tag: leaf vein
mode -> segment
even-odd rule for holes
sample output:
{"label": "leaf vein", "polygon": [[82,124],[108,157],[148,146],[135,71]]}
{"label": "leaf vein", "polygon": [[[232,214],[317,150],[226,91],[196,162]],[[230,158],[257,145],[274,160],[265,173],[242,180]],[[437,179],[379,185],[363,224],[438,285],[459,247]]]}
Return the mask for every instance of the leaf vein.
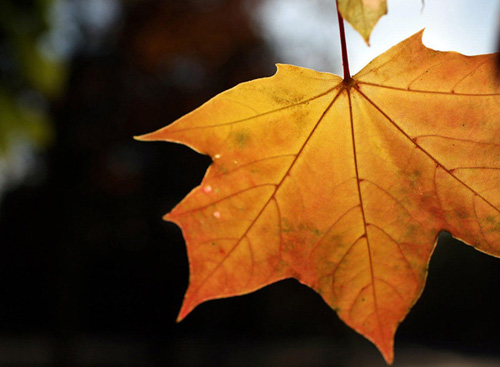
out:
{"label": "leaf vein", "polygon": [[[367,229],[367,223],[361,190],[360,184],[361,180],[360,178],[357,158],[356,143],[354,129],[354,122],[352,108],[352,104],[350,92],[348,89],[349,112],[351,127],[351,132],[353,153],[354,165],[356,176],[358,194],[360,206],[362,214],[363,224],[366,241],[369,264],[371,281],[374,285],[374,271],[372,255],[370,242]],[[376,292],[375,287],[372,287],[372,291],[374,300],[374,306],[376,311],[378,307]],[[378,328],[380,331],[382,327],[382,323],[378,311],[377,312]]]}
{"label": "leaf vein", "polygon": [[413,139],[393,120],[376,104],[367,96],[362,92],[358,89],[356,90],[371,104],[386,118],[389,123],[393,125],[396,129],[400,131],[403,136],[404,136],[417,147],[430,159],[437,165],[441,168],[449,175],[467,189],[479,197],[496,211],[500,214],[500,209],[493,205],[492,203],[477,192],[470,186],[455,175],[453,174],[452,170],[447,169],[443,164],[439,162],[436,158],[425,149],[421,146]]}
{"label": "leaf vein", "polygon": [[409,261],[404,253],[401,248],[401,244],[397,241],[389,234],[382,228],[379,226],[374,224],[370,224],[370,226],[372,226],[377,229],[382,233],[390,240],[397,245],[397,247],[401,255],[411,271],[412,274],[417,285],[419,284],[418,279],[414,271],[414,270]]}
{"label": "leaf vein", "polygon": [[291,105],[264,112],[257,115],[234,121],[216,124],[211,125],[197,126],[186,128],[182,128],[175,130],[170,131],[171,134],[182,132],[203,129],[209,128],[213,128],[233,125],[250,121],[257,118],[268,115],[305,104],[312,101],[320,98],[332,92],[340,86],[336,85],[336,86],[331,88],[324,92],[308,99]]}
{"label": "leaf vein", "polygon": [[203,210],[209,207],[221,202],[229,199],[245,192],[255,189],[263,187],[272,186],[277,186],[277,184],[269,183],[264,183],[266,184],[261,184],[248,187],[244,189],[239,190],[226,196],[203,206],[188,210],[184,212],[182,212],[176,215],[182,216],[187,214],[191,214],[198,211]]}
{"label": "leaf vein", "polygon": [[[370,82],[356,81],[356,84],[363,85],[367,85],[381,88],[388,89],[405,92],[421,93],[428,94],[446,95],[453,96],[479,97],[483,97],[500,96],[500,93],[458,93],[450,91],[451,92],[433,91],[429,90],[407,89],[399,87],[389,86],[379,84]],[[362,93],[359,88],[355,88],[361,93]]]}

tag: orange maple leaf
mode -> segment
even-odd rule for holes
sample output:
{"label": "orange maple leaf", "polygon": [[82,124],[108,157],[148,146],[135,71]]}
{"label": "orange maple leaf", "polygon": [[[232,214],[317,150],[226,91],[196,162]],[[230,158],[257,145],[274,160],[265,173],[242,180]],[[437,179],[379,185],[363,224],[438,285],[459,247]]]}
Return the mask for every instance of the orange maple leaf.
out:
{"label": "orange maple leaf", "polygon": [[423,290],[429,261],[439,232],[444,230],[481,251],[496,256],[500,255],[500,95],[494,76],[495,55],[469,57],[452,52],[437,52],[423,46],[420,32],[375,59],[351,80],[343,81],[339,76],[282,64],[274,76],[241,84],[219,95],[169,126],[138,138],[142,140],[161,140],[183,143],[214,159],[202,182],[164,218],[181,226],[186,241],[190,265],[190,283],[178,319],[184,318],[194,307],[207,300],[244,294],[285,278],[294,278],[318,292],[344,322],[373,342],[390,364],[393,360],[393,342],[395,331]]}

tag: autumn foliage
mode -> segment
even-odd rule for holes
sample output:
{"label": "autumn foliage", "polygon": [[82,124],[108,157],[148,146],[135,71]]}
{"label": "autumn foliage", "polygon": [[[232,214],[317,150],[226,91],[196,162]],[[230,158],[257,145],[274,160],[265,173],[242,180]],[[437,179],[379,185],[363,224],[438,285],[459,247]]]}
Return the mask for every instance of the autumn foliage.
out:
{"label": "autumn foliage", "polygon": [[367,43],[369,42],[370,35],[373,29],[380,18],[387,13],[387,7],[386,0],[338,0],[338,8],[344,19],[348,21],[360,34]]}
{"label": "autumn foliage", "polygon": [[[375,344],[389,363],[393,362],[393,340],[397,327],[421,295],[438,233],[444,230],[489,255],[500,256],[500,103],[500,91],[495,79],[494,54],[470,57],[452,52],[437,52],[423,46],[420,32],[378,57],[351,79],[289,65],[278,65],[278,72],[273,76],[244,83],[218,95],[197,109],[163,129],[141,136],[139,140],[161,140],[185,144],[214,160],[200,186],[195,189],[164,218],[179,224],[185,237],[190,264],[190,283],[178,319],[182,319],[195,307],[206,300],[244,294],[285,278],[294,278],[318,292],[343,321]],[[376,4],[385,9],[385,1],[358,0],[338,4]],[[368,40],[370,27],[363,35]]]}

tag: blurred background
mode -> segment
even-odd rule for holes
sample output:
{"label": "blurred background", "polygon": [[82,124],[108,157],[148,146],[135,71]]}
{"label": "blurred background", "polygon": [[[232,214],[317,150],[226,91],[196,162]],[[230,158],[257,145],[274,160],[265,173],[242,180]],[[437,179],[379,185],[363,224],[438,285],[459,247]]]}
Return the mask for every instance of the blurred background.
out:
{"label": "blurred background", "polygon": [[[249,295],[202,304],[180,324],[174,323],[188,282],[188,262],[180,229],[160,218],[200,182],[211,160],[177,144],[136,142],[132,136],[150,132],[171,122],[222,91],[244,81],[273,74],[278,61],[340,74],[341,65],[334,0],[1,0],[0,13],[0,366],[385,366],[382,358],[371,344],[344,325],[314,292],[290,279]],[[500,260],[482,254],[443,233],[431,262],[426,290],[396,334],[396,366],[500,366]],[[426,26],[424,41],[428,47],[471,54],[495,51],[500,10],[498,0],[425,0],[389,0],[389,15],[382,19],[373,34],[370,48],[347,26],[351,70],[355,72],[379,53]]]}

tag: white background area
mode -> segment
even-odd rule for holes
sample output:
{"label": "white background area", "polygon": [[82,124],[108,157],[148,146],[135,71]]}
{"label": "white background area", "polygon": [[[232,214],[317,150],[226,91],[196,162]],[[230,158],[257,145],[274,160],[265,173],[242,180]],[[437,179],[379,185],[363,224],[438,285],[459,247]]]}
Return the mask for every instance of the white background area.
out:
{"label": "white background area", "polygon": [[[373,31],[370,40],[370,47],[366,45],[363,39],[346,22],[346,34],[351,74],[355,74],[374,58],[396,44],[422,29],[426,28],[423,39],[425,46],[435,49],[446,51],[456,51],[469,55],[495,52],[499,34],[500,0],[426,0],[424,5],[421,0],[388,0],[388,14],[382,17]],[[326,71],[341,75],[342,71],[338,24],[334,0],[264,0],[255,15],[255,19],[262,36],[266,38],[277,55],[277,62],[287,63],[310,68],[320,71]]]}

